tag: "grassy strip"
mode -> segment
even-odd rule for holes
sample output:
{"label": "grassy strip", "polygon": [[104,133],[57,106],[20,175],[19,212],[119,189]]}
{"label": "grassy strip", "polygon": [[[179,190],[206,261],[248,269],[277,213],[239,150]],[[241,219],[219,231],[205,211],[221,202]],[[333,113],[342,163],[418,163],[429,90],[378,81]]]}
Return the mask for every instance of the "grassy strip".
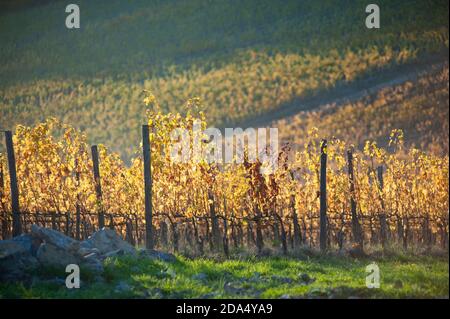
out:
{"label": "grassy strip", "polygon": [[54,269],[44,269],[39,275],[42,279],[28,286],[21,284],[0,284],[0,297],[5,298],[278,298],[282,297],[299,298],[441,298],[448,298],[449,280],[448,257],[432,257],[428,256],[414,257],[407,256],[378,258],[377,262],[381,273],[381,287],[377,289],[368,289],[365,284],[366,273],[364,268],[374,260],[368,259],[360,260],[337,256],[317,256],[303,259],[283,258],[277,257],[238,259],[219,261],[211,259],[187,259],[179,256],[176,263],[167,263],[160,261],[127,257],[113,258],[105,260],[105,271],[100,278],[84,270],[81,275],[82,285],[80,289],[65,289],[64,281],[44,280],[57,277],[64,278],[64,274]]}

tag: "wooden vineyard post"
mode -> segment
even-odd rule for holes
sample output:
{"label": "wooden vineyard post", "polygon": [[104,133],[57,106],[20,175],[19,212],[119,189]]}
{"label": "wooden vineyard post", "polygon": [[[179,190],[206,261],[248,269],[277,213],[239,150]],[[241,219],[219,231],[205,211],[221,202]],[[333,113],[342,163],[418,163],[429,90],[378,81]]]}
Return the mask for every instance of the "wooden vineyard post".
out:
{"label": "wooden vineyard post", "polygon": [[[3,199],[5,192],[5,187],[4,172],[3,163],[0,158],[0,205],[4,206],[3,205]],[[6,209],[6,207],[3,207],[4,211],[3,213],[2,228],[2,240],[3,240],[7,239],[8,235],[8,228],[9,230],[8,223],[8,215]]]}
{"label": "wooden vineyard post", "polygon": [[149,136],[150,133],[148,125],[143,125],[142,128],[143,148],[144,168],[144,181],[145,199],[145,203],[146,239],[146,249],[153,249],[153,245],[152,212],[152,193],[151,160],[151,152]]}
{"label": "wooden vineyard post", "polygon": [[12,131],[5,131],[5,138],[9,171],[10,180],[11,200],[12,214],[13,218],[12,233],[13,237],[19,236],[22,232],[22,226],[20,217],[19,194],[16,169],[16,163],[12,135]]}
{"label": "wooden vineyard post", "polygon": [[67,212],[65,214],[66,221],[65,234],[67,236],[69,236],[69,234],[71,227],[70,218],[70,214],[71,213]]}
{"label": "wooden vineyard post", "polygon": [[327,228],[327,201],[326,176],[327,154],[327,140],[323,139],[321,144],[320,167],[320,236],[319,240],[320,242],[320,249],[323,253],[327,248],[328,237]]}
{"label": "wooden vineyard post", "polygon": [[98,217],[99,229],[100,229],[104,228],[105,224],[103,207],[102,198],[102,192],[100,175],[99,164],[98,148],[96,144],[91,147],[93,166],[93,171],[95,184],[95,188],[97,200],[98,212]]}
{"label": "wooden vineyard post", "polygon": [[377,174],[379,191],[379,195],[381,206],[382,211],[379,218],[380,222],[380,234],[382,246],[385,247],[385,245],[387,238],[387,224],[385,208],[384,201],[382,195],[384,185],[383,176],[383,166],[378,166],[377,169]]}
{"label": "wooden vineyard post", "polygon": [[80,202],[80,195],[78,192],[78,190],[80,186],[80,175],[78,167],[78,159],[75,159],[75,176],[77,187],[76,206],[76,217],[75,228],[76,226],[75,236],[77,240],[81,240],[81,236],[80,229],[81,218],[80,213],[81,213]]}
{"label": "wooden vineyard post", "polygon": [[299,225],[298,218],[295,206],[295,195],[291,195],[290,202],[292,218],[293,228],[293,240],[294,248],[297,249],[301,247],[302,240],[300,227]]}
{"label": "wooden vineyard post", "polygon": [[221,247],[221,243],[219,225],[218,216],[217,218],[216,209],[214,195],[212,191],[213,190],[208,190],[209,211],[210,215],[211,222],[212,242],[211,240],[212,246],[212,250],[219,251]]}
{"label": "wooden vineyard post", "polygon": [[136,243],[133,236],[133,224],[131,219],[129,217],[126,221],[126,241],[130,243],[131,245],[135,246]]}
{"label": "wooden vineyard post", "polygon": [[109,228],[112,230],[114,230],[115,226],[114,225],[114,216],[113,214],[109,214]]}
{"label": "wooden vineyard post", "polygon": [[354,177],[353,158],[353,152],[350,150],[347,151],[348,163],[348,174],[349,178],[350,198],[351,210],[352,232],[354,241],[358,246],[359,249],[363,249],[363,240],[362,235],[361,226],[358,219],[357,211],[357,207],[355,197],[355,181]]}
{"label": "wooden vineyard post", "polygon": [[228,227],[226,218],[224,216],[223,221],[223,226],[224,230],[223,237],[223,247],[224,253],[227,259],[228,257],[229,259],[229,242],[227,234],[228,232]]}
{"label": "wooden vineyard post", "polygon": [[[169,242],[168,237],[168,230],[167,223],[164,221],[160,221],[159,225],[160,233],[160,240],[162,247],[167,247]],[[194,229],[197,230],[195,223],[194,224]],[[192,217],[193,219],[194,221],[194,217]]]}
{"label": "wooden vineyard post", "polygon": [[228,230],[228,226],[226,217],[227,213],[226,215],[227,209],[226,200],[224,197],[223,202],[224,211],[223,216],[223,246],[224,252],[226,257],[229,258],[229,247]]}

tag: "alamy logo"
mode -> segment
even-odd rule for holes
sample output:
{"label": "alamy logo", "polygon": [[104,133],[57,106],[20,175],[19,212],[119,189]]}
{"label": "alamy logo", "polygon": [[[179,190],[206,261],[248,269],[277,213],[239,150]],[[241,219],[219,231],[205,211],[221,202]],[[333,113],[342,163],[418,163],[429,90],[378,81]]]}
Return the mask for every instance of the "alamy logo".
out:
{"label": "alamy logo", "polygon": [[65,270],[67,274],[68,272],[69,274],[66,278],[66,279],[65,283],[67,288],[70,289],[76,288],[76,289],[80,288],[80,269],[78,265],[74,264],[68,264]]}
{"label": "alamy logo", "polygon": [[369,4],[366,8],[366,13],[370,13],[366,18],[365,24],[368,29],[372,29],[374,28],[379,29],[380,27],[380,9],[378,5],[376,4]]}
{"label": "alamy logo", "polygon": [[366,268],[366,273],[370,273],[366,276],[366,284],[367,288],[371,289],[374,288],[380,288],[380,271],[379,266],[375,263],[370,263]]}
{"label": "alamy logo", "polygon": [[241,128],[225,128],[224,137],[220,129],[212,127],[202,130],[201,121],[194,121],[192,130],[181,128],[177,128],[172,131],[170,135],[171,139],[170,152],[171,160],[176,163],[203,162],[218,164],[229,163],[244,163],[244,158],[250,163],[254,163],[258,161],[262,164],[260,170],[262,174],[269,174],[274,172],[277,166],[278,160],[278,128],[248,128],[244,130]]}
{"label": "alamy logo", "polygon": [[80,27],[80,10],[78,5],[74,4],[70,4],[66,6],[65,12],[70,14],[66,17],[65,24],[68,29],[79,29]]}

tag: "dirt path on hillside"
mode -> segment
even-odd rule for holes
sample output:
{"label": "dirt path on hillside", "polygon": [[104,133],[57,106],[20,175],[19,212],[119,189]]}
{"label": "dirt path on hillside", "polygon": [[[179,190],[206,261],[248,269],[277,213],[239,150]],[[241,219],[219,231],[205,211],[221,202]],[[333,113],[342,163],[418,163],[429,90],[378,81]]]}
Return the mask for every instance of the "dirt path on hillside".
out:
{"label": "dirt path on hillside", "polygon": [[233,126],[245,128],[250,127],[261,127],[268,126],[275,121],[293,116],[301,111],[318,109],[322,106],[329,104],[333,104],[338,107],[359,100],[365,96],[373,94],[385,88],[401,84],[407,81],[414,81],[422,75],[439,71],[449,60],[448,51],[438,54],[422,58],[412,63],[394,67],[388,70],[383,70],[371,75],[365,77],[355,82],[347,83],[342,83],[326,91],[307,98],[298,98],[282,105],[276,110],[271,111],[263,115],[234,124]]}

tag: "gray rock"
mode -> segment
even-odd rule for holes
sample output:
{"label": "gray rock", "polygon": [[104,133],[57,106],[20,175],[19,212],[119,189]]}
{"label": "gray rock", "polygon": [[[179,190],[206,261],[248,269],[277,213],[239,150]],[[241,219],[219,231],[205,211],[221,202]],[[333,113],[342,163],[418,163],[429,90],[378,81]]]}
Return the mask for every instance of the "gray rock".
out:
{"label": "gray rock", "polygon": [[216,292],[212,292],[205,294],[201,296],[200,295],[200,299],[212,299],[217,297],[218,295],[218,293]]}
{"label": "gray rock", "polygon": [[104,258],[113,257],[115,257],[125,255],[125,252],[121,249],[116,249],[118,250],[114,250],[107,253],[103,255]]}
{"label": "gray rock", "polygon": [[193,280],[202,281],[206,281],[208,278],[207,274],[203,273],[197,273],[199,274],[195,274],[192,278]]}
{"label": "gray rock", "polygon": [[31,242],[28,246],[28,243],[19,241],[11,240],[2,240],[4,241],[0,241],[0,259],[7,258],[13,256],[17,256],[23,254],[31,254]]}
{"label": "gray rock", "polygon": [[127,282],[123,281],[120,281],[116,286],[114,290],[114,292],[119,293],[124,293],[129,292],[133,289],[132,288]]}
{"label": "gray rock", "polygon": [[257,283],[263,281],[264,279],[261,274],[262,273],[256,272],[247,280],[250,282]]}
{"label": "gray rock", "polygon": [[290,295],[288,294],[283,294],[283,295],[278,298],[280,299],[292,299]]}
{"label": "gray rock", "polygon": [[288,277],[284,277],[276,275],[271,276],[272,280],[287,284],[289,284],[293,282],[293,280],[292,279]]}
{"label": "gray rock", "polygon": [[83,257],[82,261],[82,265],[89,269],[90,270],[98,273],[102,273],[104,269],[103,264],[101,261],[101,256],[100,256],[96,253],[92,253]]}
{"label": "gray rock", "polygon": [[172,278],[176,278],[177,274],[176,274],[175,270],[174,270],[170,268],[167,269],[163,271],[163,276]]}
{"label": "gray rock", "polygon": [[0,242],[0,282],[13,282],[30,280],[31,276],[28,272],[38,266],[38,261],[31,253],[29,245],[19,240],[5,240]]}
{"label": "gray rock", "polygon": [[91,235],[88,239],[81,243],[81,247],[86,248],[97,248],[101,254],[106,254],[116,250],[122,250],[126,254],[136,255],[136,251],[134,247],[122,239],[113,229],[104,228]]}
{"label": "gray rock", "polygon": [[175,262],[178,259],[173,254],[161,252],[160,251],[144,249],[140,249],[139,252],[139,256],[142,258],[158,259],[169,263]]}
{"label": "gray rock", "polygon": [[42,242],[42,240],[38,238],[33,237],[31,234],[22,234],[18,236],[13,238],[12,237],[12,241],[19,243],[27,249],[33,256],[37,256],[36,255],[37,250]]}
{"label": "gray rock", "polygon": [[31,225],[31,237],[37,238],[62,250],[72,253],[76,253],[80,248],[80,243],[74,239],[71,238],[55,230],[45,228],[35,225]]}
{"label": "gray rock", "polygon": [[300,273],[298,276],[301,283],[307,285],[313,283],[315,280],[316,279],[311,277],[306,273]]}
{"label": "gray rock", "polygon": [[82,247],[78,250],[78,255],[82,257],[86,256],[90,254],[95,253],[99,255],[100,255],[100,251],[96,248],[92,248]]}
{"label": "gray rock", "polygon": [[91,253],[89,254],[85,256],[84,256],[82,260],[84,261],[95,260],[101,260],[102,257],[99,254],[95,253]]}
{"label": "gray rock", "polygon": [[236,295],[242,294],[245,290],[244,288],[243,288],[239,285],[235,283],[230,282],[226,282],[224,285],[224,290],[227,294]]}
{"label": "gray rock", "polygon": [[[78,264],[87,268],[97,273],[102,273],[104,269],[102,261],[106,258],[128,254],[136,254],[135,248],[122,239],[114,230],[105,228],[93,234],[89,239],[82,242],[77,241],[57,231],[51,229],[47,229],[36,225],[32,225],[30,233],[16,237],[11,240],[0,241],[0,277],[1,281],[12,281],[31,280],[31,275],[29,271],[41,265],[46,266],[66,267],[69,264]],[[173,255],[152,251],[147,254],[153,258],[170,261],[177,260]]]}
{"label": "gray rock", "polygon": [[[87,240],[80,242],[54,230],[41,227],[37,225],[32,225],[30,233],[21,235],[9,240],[0,241],[0,277],[1,281],[10,281],[31,280],[30,270],[42,265],[47,266],[65,267],[69,264],[78,264],[87,268],[99,274],[104,270],[102,262],[104,258],[129,254],[136,254],[135,248],[122,239],[114,230],[104,228],[96,232]],[[170,260],[177,259],[172,255],[151,251],[148,256],[165,260]]]}
{"label": "gray rock", "polygon": [[43,265],[60,266],[65,267],[69,264],[78,264],[80,260],[77,256],[71,253],[66,250],[59,248],[59,247],[49,243],[42,243],[38,249],[36,256],[40,263]]}
{"label": "gray rock", "polygon": [[84,262],[83,265],[87,268],[93,272],[101,274],[102,272],[103,274],[104,269],[103,265],[100,261],[96,260],[91,260],[93,261]]}
{"label": "gray rock", "polygon": [[92,245],[94,244],[90,241],[86,240],[80,242],[80,250],[84,251],[88,251],[93,249],[97,249]]}

